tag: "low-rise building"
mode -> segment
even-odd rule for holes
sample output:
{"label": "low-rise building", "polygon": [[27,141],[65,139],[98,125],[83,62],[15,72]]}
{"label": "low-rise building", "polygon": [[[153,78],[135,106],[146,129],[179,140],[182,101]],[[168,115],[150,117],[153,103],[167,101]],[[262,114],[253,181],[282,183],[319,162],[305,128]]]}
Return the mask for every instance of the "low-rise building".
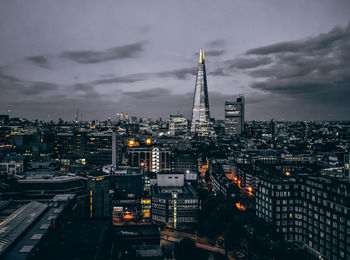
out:
{"label": "low-rise building", "polygon": [[175,228],[188,227],[195,225],[198,220],[198,216],[200,205],[197,193],[192,186],[184,182],[184,173],[157,173],[157,185],[153,185],[151,188],[151,219],[156,223],[168,225],[175,227]]}

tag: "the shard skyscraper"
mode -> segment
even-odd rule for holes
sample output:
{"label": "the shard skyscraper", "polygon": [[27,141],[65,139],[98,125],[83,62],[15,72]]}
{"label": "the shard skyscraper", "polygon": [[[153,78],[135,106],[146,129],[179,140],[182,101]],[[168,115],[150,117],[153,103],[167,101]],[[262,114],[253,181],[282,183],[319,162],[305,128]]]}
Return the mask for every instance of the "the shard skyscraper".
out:
{"label": "the shard skyscraper", "polygon": [[193,104],[192,114],[191,133],[197,133],[201,136],[205,136],[209,134],[210,130],[210,121],[209,100],[208,96],[207,83],[205,63],[204,50],[200,50],[199,62],[194,95]]}

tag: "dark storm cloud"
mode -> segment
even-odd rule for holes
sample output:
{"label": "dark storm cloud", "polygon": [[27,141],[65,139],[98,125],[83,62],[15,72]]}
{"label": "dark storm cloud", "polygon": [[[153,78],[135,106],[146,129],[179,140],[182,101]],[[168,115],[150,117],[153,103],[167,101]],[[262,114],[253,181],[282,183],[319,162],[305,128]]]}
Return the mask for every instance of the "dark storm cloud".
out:
{"label": "dark storm cloud", "polygon": [[141,73],[137,74],[133,74],[122,76],[117,76],[104,79],[101,79],[90,82],[92,83],[90,84],[97,85],[111,84],[118,83],[132,83],[140,81],[143,81],[147,79],[147,74]]}
{"label": "dark storm cloud", "polygon": [[89,84],[82,83],[78,83],[67,87],[72,91],[78,94],[79,95],[93,96],[98,95],[98,94],[93,86]]}
{"label": "dark storm cloud", "polygon": [[[337,109],[336,114],[340,117],[345,117],[349,111],[348,99],[350,92],[350,25],[344,28],[337,27],[329,32],[304,40],[280,43],[254,49],[248,51],[245,60],[238,60],[231,62],[238,68],[249,68],[248,75],[260,80],[252,84],[252,88],[271,94],[276,94],[293,99],[294,104],[298,106],[303,103],[314,104],[322,106],[318,109],[325,110],[328,108]],[[260,67],[262,64],[267,66]]]}
{"label": "dark storm cloud", "polygon": [[99,63],[114,60],[139,57],[140,53],[144,51],[144,42],[135,43],[112,48],[102,51],[87,50],[73,51],[66,51],[61,54],[62,57],[72,60],[76,62],[85,64],[94,63]]}
{"label": "dark storm cloud", "polygon": [[350,29],[350,23],[346,28],[338,27],[335,28],[329,32],[320,34],[317,36],[306,40],[294,41],[279,43],[268,46],[261,47],[249,50],[245,53],[250,54],[254,54],[263,55],[269,54],[290,52],[295,53],[308,53],[308,54],[316,52],[325,52],[329,48],[333,48],[337,45],[339,41],[341,42],[349,39]]}
{"label": "dark storm cloud", "polygon": [[48,60],[45,56],[30,56],[25,59],[36,65],[39,67],[44,68],[50,68]]}
{"label": "dark storm cloud", "polygon": [[205,51],[205,56],[220,56],[224,54],[225,52],[225,50],[221,50],[217,49],[215,50],[209,50]]}
{"label": "dark storm cloud", "polygon": [[209,72],[207,72],[207,75],[214,76],[221,76],[223,77],[230,76],[230,74],[226,73],[224,68],[217,68],[216,70]]}
{"label": "dark storm cloud", "polygon": [[51,83],[47,82],[31,81],[23,80],[19,78],[9,75],[4,72],[0,70],[0,88],[5,95],[1,95],[5,98],[1,101],[5,101],[12,96],[19,99],[23,96],[30,96],[39,94],[57,89],[58,85]]}
{"label": "dark storm cloud", "polygon": [[56,95],[61,92],[65,93],[72,96],[91,96],[98,95],[93,86],[86,84],[82,83],[70,85],[60,85],[53,83],[49,82],[37,81],[33,81],[21,79],[7,74],[0,69],[0,88],[5,95],[0,95],[0,103],[3,102],[4,103],[11,102],[15,100],[23,100],[29,98],[35,100],[34,104],[42,98],[46,99]]}
{"label": "dark storm cloud", "polygon": [[136,91],[132,92],[123,92],[123,96],[124,94],[125,96],[137,99],[144,99],[158,97],[162,97],[170,95],[171,92],[167,89],[163,88],[152,88],[152,89]]}
{"label": "dark storm cloud", "polygon": [[195,67],[191,67],[193,68],[188,68],[176,69],[165,71],[156,72],[144,73],[138,73],[121,76],[113,76],[108,78],[95,80],[88,84],[97,85],[111,84],[118,83],[133,83],[150,79],[165,78],[173,78],[181,80],[185,80],[190,75],[195,75]]}
{"label": "dark storm cloud", "polygon": [[91,85],[83,84],[80,83],[73,85],[74,90],[81,91],[90,91],[94,89]]}
{"label": "dark storm cloud", "polygon": [[52,91],[58,88],[59,87],[55,84],[46,82],[27,82],[28,86],[24,87],[23,88],[21,93],[22,93],[25,95],[31,96],[34,95],[43,94],[43,93]]}
{"label": "dark storm cloud", "polygon": [[1,67],[0,69],[0,85],[2,90],[9,88],[11,88],[11,85],[17,85],[20,81],[19,79],[13,76],[7,75]]}
{"label": "dark storm cloud", "polygon": [[103,107],[107,109],[112,109],[112,102],[105,101],[100,94],[96,92],[92,86],[85,84],[65,85],[58,85],[53,83],[45,82],[30,81],[18,78],[7,74],[2,70],[0,68],[0,88],[2,91],[3,95],[0,95],[0,108],[10,107],[14,110],[16,114],[24,115],[33,119],[39,118],[54,119],[75,113],[76,109],[81,107],[87,113],[95,113],[96,107]]}
{"label": "dark storm cloud", "polygon": [[195,75],[196,71],[196,69],[195,67],[191,67],[189,68],[175,69],[173,70],[165,71],[154,73],[154,76],[162,78],[171,77],[182,80],[186,79],[188,75]]}
{"label": "dark storm cloud", "polygon": [[231,60],[229,60],[225,61],[225,63],[228,67],[229,68],[248,69],[270,64],[272,63],[272,59],[269,57],[257,57],[255,58],[242,58]]}
{"label": "dark storm cloud", "polygon": [[219,47],[223,47],[226,43],[227,42],[223,39],[218,39],[211,41],[206,44],[206,46],[215,48]]}

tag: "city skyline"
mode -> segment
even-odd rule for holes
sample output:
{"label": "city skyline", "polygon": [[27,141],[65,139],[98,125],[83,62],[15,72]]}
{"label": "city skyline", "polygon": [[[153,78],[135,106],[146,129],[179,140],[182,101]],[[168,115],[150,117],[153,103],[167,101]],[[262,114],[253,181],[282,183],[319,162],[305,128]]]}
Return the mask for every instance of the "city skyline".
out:
{"label": "city skyline", "polygon": [[116,0],[35,1],[3,0],[0,4],[0,259],[104,260],[167,259],[240,260],[350,260],[350,33],[350,0],[224,0],[212,1]]}
{"label": "city skyline", "polygon": [[212,118],[224,119],[224,103],[235,95],[244,94],[246,101],[246,120],[349,120],[350,109],[347,99],[349,92],[349,22],[348,13],[350,5],[347,1],[309,1],[294,1],[285,5],[271,0],[245,3],[238,1],[224,1],[219,5],[209,2],[201,4],[180,2],[174,3],[151,2],[134,4],[127,2],[106,1],[98,4],[88,1],[82,6],[78,3],[62,3],[57,1],[51,4],[41,1],[29,4],[15,1],[5,1],[0,4],[1,33],[2,37],[0,60],[0,111],[3,115],[11,108],[10,116],[18,116],[33,119],[56,120],[60,117],[66,120],[73,120],[78,108],[84,120],[106,119],[121,111],[139,116],[168,118],[170,114],[181,113],[190,119],[198,49],[205,49],[208,60],[209,100]]}

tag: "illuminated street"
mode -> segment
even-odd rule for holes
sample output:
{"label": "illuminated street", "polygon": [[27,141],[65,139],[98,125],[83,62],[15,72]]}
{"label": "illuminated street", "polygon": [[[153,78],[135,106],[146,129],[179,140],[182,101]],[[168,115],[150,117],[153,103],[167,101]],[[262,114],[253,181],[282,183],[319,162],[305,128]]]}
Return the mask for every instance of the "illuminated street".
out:
{"label": "illuminated street", "polygon": [[[174,230],[167,229],[162,231],[161,232],[161,239],[167,241],[176,243],[180,242],[181,239],[186,237],[191,239],[196,242],[195,243],[196,247],[209,251],[216,252],[225,255],[225,252],[226,253],[224,249],[219,247],[210,245],[208,242],[207,238],[201,237],[199,237],[193,234],[178,231]],[[232,260],[234,259],[232,256],[228,255],[228,258]]]}

